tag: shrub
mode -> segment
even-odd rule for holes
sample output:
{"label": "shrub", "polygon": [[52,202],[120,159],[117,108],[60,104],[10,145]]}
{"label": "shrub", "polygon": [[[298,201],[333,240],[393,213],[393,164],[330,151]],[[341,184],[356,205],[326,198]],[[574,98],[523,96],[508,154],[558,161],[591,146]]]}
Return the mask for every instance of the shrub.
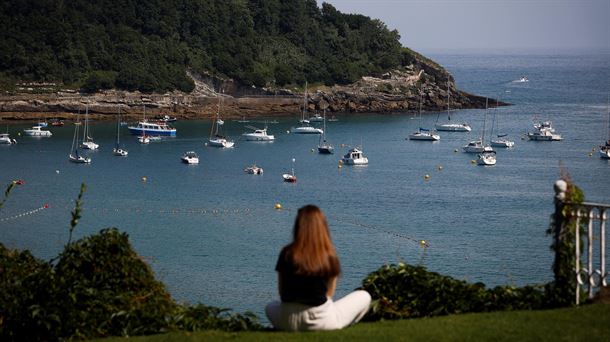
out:
{"label": "shrub", "polygon": [[473,312],[515,309],[538,309],[544,307],[544,291],[539,287],[528,286],[521,288],[506,286],[499,286],[492,289],[486,289],[484,284],[480,283],[472,284],[433,272],[428,271],[424,266],[414,266],[403,263],[396,265],[386,265],[369,275],[364,279],[362,288],[370,293],[373,299],[373,306],[366,319],[370,320],[411,318]]}

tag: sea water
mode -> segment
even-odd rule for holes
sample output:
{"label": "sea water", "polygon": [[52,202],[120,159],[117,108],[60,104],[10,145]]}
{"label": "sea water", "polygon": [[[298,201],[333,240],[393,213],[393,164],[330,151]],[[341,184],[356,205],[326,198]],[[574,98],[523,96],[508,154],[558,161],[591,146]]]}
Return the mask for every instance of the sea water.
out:
{"label": "sea water", "polygon": [[[129,157],[113,157],[115,126],[114,122],[92,123],[90,132],[101,149],[89,153],[93,160],[90,165],[77,165],[68,161],[74,125],[51,129],[53,138],[18,137],[18,145],[0,147],[0,185],[20,178],[25,183],[14,190],[0,213],[0,241],[8,247],[31,250],[38,258],[49,259],[57,255],[67,241],[70,216],[81,182],[86,184],[82,217],[74,233],[78,239],[110,226],[128,233],[137,252],[144,257],[177,300],[252,311],[263,317],[264,304],[277,298],[277,280],[274,268],[279,250],[290,241],[297,208],[310,203],[320,206],[327,216],[343,269],[336,295],[341,296],[359,286],[366,275],[385,264],[401,262],[424,265],[433,271],[489,286],[536,284],[552,280],[551,237],[545,235],[553,209],[553,184],[564,171],[584,190],[588,200],[610,203],[610,162],[588,154],[607,138],[606,116],[610,74],[608,55],[489,55],[445,54],[431,56],[453,74],[460,89],[514,104],[487,112],[487,128],[495,114],[500,133],[506,133],[517,143],[513,149],[498,149],[497,165],[488,168],[470,163],[477,156],[461,152],[462,146],[481,135],[486,110],[462,110],[452,112],[452,121],[469,123],[474,129],[469,133],[441,132],[440,142],[411,141],[404,139],[421,125],[413,113],[338,116],[339,121],[327,124],[328,139],[336,146],[335,155],[319,155],[315,150],[319,136],[286,133],[297,122],[298,112],[267,126],[277,140],[269,143],[240,141],[245,125],[227,119],[224,128],[237,142],[234,149],[221,149],[204,146],[210,127],[210,121],[177,121],[178,136],[142,146],[122,127],[121,138]],[[549,120],[565,140],[558,142],[534,142],[521,139],[536,120]],[[338,161],[350,146],[361,146],[369,160],[368,166],[338,166]],[[431,128],[435,122],[446,120],[446,113],[424,113],[421,126]],[[191,149],[200,155],[200,165],[181,164],[180,156]],[[264,169],[264,175],[246,175],[242,169],[254,163]],[[294,168],[298,180],[296,184],[283,183],[282,175]],[[12,137],[28,126],[22,124],[8,126]],[[530,82],[513,82],[526,75]],[[249,124],[263,128],[263,122]],[[283,210],[274,209],[278,202]]]}

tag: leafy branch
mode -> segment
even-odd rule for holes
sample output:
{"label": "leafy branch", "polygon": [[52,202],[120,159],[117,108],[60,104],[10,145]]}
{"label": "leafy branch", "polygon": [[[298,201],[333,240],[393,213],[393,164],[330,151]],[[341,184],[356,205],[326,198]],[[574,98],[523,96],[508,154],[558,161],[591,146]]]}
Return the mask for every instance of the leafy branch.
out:
{"label": "leafy branch", "polygon": [[68,245],[71,243],[72,237],[73,232],[78,222],[81,217],[82,207],[82,199],[83,195],[86,190],[86,185],[87,184],[83,183],[81,185],[79,194],[75,203],[75,207],[71,214],[72,217],[70,223],[69,237],[68,241]]}
{"label": "leafy branch", "polygon": [[3,200],[0,203],[0,209],[1,209],[8,198],[10,194],[13,189],[17,184],[16,182],[11,182],[7,187],[5,191]]}

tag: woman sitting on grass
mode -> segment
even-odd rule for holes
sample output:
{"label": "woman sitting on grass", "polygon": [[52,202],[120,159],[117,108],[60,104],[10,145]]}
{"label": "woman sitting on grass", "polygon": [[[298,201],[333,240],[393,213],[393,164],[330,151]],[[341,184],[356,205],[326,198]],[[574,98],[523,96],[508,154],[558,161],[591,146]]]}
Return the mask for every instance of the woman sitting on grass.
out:
{"label": "woman sitting on grass", "polygon": [[340,264],[333,245],[325,216],[318,207],[311,205],[300,208],[294,224],[293,242],[284,247],[279,256],[275,269],[278,273],[278,285],[281,302],[277,301],[268,304],[265,309],[266,315],[276,329],[292,331],[323,330],[331,330],[340,329],[357,322],[367,313],[372,297],[365,291],[356,291],[335,302],[332,299],[340,272]]}

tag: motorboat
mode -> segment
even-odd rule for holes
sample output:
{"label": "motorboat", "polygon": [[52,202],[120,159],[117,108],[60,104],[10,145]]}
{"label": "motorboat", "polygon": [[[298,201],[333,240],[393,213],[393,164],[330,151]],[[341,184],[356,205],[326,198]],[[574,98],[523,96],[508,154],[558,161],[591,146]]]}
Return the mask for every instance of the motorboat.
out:
{"label": "motorboat", "polygon": [[477,165],[489,166],[497,164],[496,163],[496,152],[494,151],[485,151],[487,152],[479,153],[477,161]]}
{"label": "motorboat", "polygon": [[164,122],[160,122],[156,123],[144,121],[140,121],[137,125],[133,126],[128,126],[129,131],[133,135],[141,135],[143,134],[157,136],[176,136],[177,130]]}
{"label": "motorboat", "polygon": [[168,123],[177,121],[177,118],[175,117],[171,117],[168,115],[165,115],[157,117],[157,121],[165,123]]}
{"label": "motorboat", "polygon": [[15,144],[18,142],[14,139],[10,138],[9,134],[7,133],[1,133],[0,136],[0,144]]}
{"label": "motorboat", "polygon": [[482,140],[478,139],[480,140],[475,140],[468,143],[467,145],[463,146],[463,151],[467,153],[475,153],[492,152],[494,151],[492,147],[483,144]]}
{"label": "motorboat", "polygon": [[323,130],[322,129],[307,125],[301,125],[303,126],[296,127],[292,127],[291,129],[291,133],[300,134],[322,134]]}
{"label": "motorboat", "polygon": [[41,127],[43,127],[43,128],[48,126],[48,123],[45,121],[40,121],[42,122],[38,122],[37,125]]}
{"label": "motorboat", "polygon": [[351,149],[345,154],[341,160],[343,164],[350,165],[364,165],[368,164],[368,158],[364,156],[363,152],[359,148],[355,147]]}
{"label": "motorboat", "polygon": [[52,121],[51,122],[51,126],[55,127],[59,127],[64,126],[64,122],[62,120],[56,119]]}
{"label": "motorboat", "polygon": [[198,164],[199,162],[199,158],[197,154],[193,151],[189,151],[185,153],[184,153],[181,158],[182,161],[187,164]]}
{"label": "motorboat", "polygon": [[526,76],[522,76],[522,77],[515,81],[515,82],[520,83],[530,82],[529,81],[529,80]]}
{"label": "motorboat", "polygon": [[561,135],[555,134],[555,130],[552,126],[551,121],[545,121],[543,122],[535,123],[534,128],[538,131],[527,133],[528,139],[534,141],[558,141],[562,140]]}
{"label": "motorboat", "polygon": [[243,133],[242,135],[246,141],[271,141],[275,140],[273,135],[268,135],[267,132],[267,127],[263,128],[265,129],[261,129],[251,126],[247,126],[245,127],[253,130],[253,132],[251,132]]}
{"label": "motorboat", "polygon": [[115,148],[117,147],[113,148],[113,154],[116,156],[124,156],[122,157],[128,156],[128,151],[122,148]]}
{"label": "motorboat", "polygon": [[30,129],[26,129],[24,130],[24,134],[30,136],[44,137],[48,137],[53,136],[51,132],[47,130],[41,130],[42,126],[38,125],[37,125],[35,126],[34,126]]}
{"label": "motorboat", "polygon": [[606,146],[600,146],[599,149],[600,158],[605,159],[610,159],[610,140],[608,140],[605,145]]}
{"label": "motorboat", "polygon": [[449,80],[447,83],[447,109],[448,123],[438,123],[438,120],[440,113],[437,116],[437,122],[435,125],[435,129],[438,131],[461,132],[469,132],[473,129],[466,123],[451,123],[450,97],[450,93]]}
{"label": "motorboat", "polygon": [[245,168],[244,171],[245,173],[258,175],[262,175],[264,171],[263,172],[263,168],[256,166],[256,164],[252,164],[254,165]]}

